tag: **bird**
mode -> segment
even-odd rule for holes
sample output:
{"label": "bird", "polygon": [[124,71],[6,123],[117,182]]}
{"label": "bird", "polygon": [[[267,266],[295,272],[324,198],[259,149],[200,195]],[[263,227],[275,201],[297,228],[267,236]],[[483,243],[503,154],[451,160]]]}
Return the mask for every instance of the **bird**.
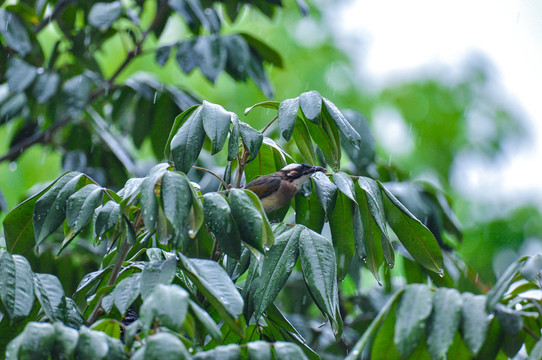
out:
{"label": "bird", "polygon": [[253,191],[259,198],[266,214],[271,213],[289,204],[301,187],[305,181],[307,181],[311,175],[317,172],[326,172],[325,168],[318,166],[313,166],[302,163],[293,163],[287,165],[277,172],[259,177],[246,184],[243,188]]}

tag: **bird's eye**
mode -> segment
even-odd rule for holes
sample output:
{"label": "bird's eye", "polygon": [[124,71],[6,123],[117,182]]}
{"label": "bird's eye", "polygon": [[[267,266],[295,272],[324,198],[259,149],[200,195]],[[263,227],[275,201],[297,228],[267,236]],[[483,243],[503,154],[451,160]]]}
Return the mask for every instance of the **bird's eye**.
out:
{"label": "bird's eye", "polygon": [[295,178],[299,177],[299,175],[297,171],[292,171],[288,172],[287,176],[291,178]]}

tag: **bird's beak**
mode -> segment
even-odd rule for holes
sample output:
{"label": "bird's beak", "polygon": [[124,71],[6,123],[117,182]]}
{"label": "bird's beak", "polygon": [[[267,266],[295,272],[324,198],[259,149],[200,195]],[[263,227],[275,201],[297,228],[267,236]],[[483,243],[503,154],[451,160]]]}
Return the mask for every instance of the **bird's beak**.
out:
{"label": "bird's beak", "polygon": [[327,169],[324,168],[319,166],[313,166],[313,167],[307,170],[306,174],[312,174],[318,172],[327,172]]}

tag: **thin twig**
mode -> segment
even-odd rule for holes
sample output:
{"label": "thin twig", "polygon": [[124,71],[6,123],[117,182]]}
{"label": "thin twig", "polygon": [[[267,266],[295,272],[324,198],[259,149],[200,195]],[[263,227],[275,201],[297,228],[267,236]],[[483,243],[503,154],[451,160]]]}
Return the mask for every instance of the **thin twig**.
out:
{"label": "thin twig", "polygon": [[43,19],[34,30],[35,35],[36,34],[40,32],[40,31],[54,20],[61,14],[65,7],[69,4],[71,0],[60,0],[55,7],[52,13]]}
{"label": "thin twig", "polygon": [[212,171],[205,168],[200,167],[196,166],[192,166],[192,168],[198,170],[206,172],[212,175],[218,179],[223,185],[226,190],[228,188],[228,184],[217,174]]}
{"label": "thin twig", "polygon": [[274,117],[264,128],[261,132],[262,134],[265,133],[266,130],[278,119],[278,115]]}

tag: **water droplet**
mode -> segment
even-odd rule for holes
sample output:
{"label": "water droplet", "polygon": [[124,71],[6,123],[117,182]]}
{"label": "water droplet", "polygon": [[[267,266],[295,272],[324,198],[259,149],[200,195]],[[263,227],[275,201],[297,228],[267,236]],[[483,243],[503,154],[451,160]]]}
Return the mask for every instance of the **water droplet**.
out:
{"label": "water droplet", "polygon": [[157,96],[157,92],[154,93],[153,104],[157,103],[156,102]]}
{"label": "water droplet", "polygon": [[37,69],[36,72],[39,76],[40,75],[44,73],[45,71],[43,67],[41,67]]}
{"label": "water droplet", "polygon": [[9,166],[9,170],[13,172],[17,170],[17,163],[15,161],[11,161],[13,162],[10,162]]}
{"label": "water droplet", "polygon": [[444,273],[443,272],[439,272],[441,273],[438,273],[439,277],[443,278],[444,277]]}

